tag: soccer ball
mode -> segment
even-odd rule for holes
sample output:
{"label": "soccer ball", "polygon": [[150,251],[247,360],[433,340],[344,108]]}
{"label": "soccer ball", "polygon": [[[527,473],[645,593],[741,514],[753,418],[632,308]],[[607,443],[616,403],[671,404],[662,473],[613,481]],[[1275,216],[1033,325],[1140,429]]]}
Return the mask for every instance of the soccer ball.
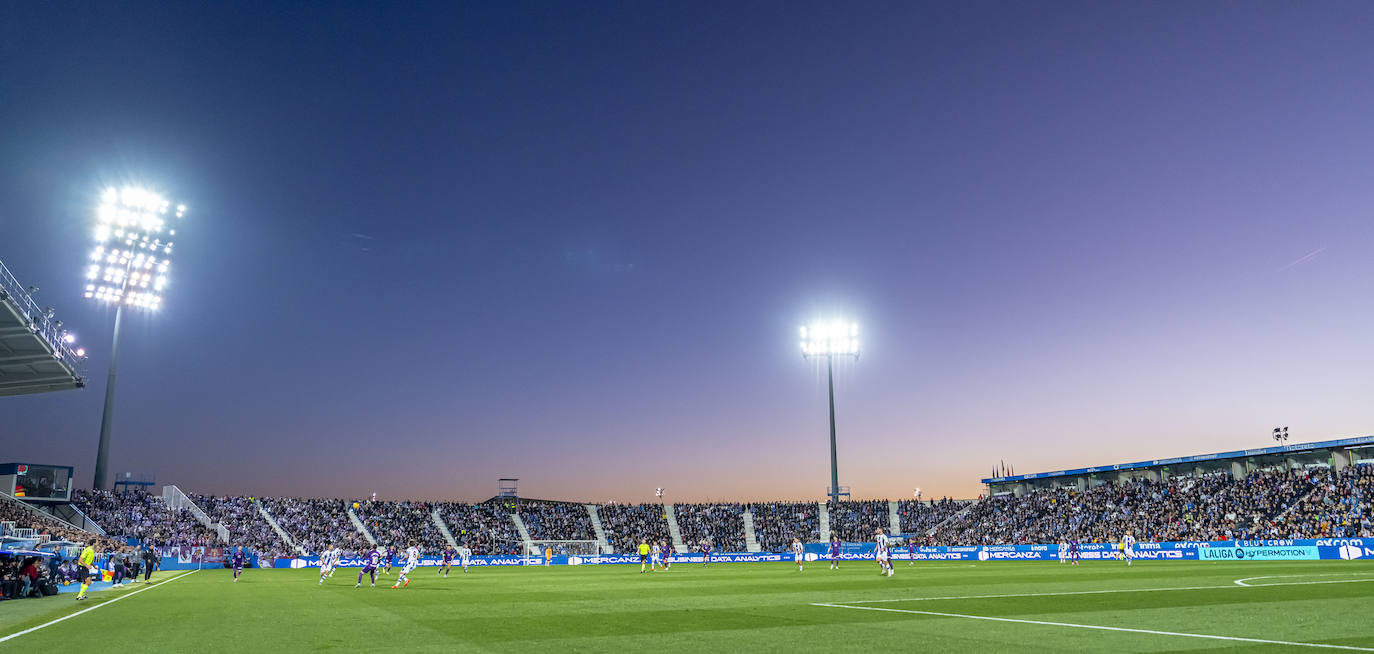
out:
{"label": "soccer ball", "polygon": [[360,504],[358,502],[354,502],[352,506],[355,509],[359,508]]}

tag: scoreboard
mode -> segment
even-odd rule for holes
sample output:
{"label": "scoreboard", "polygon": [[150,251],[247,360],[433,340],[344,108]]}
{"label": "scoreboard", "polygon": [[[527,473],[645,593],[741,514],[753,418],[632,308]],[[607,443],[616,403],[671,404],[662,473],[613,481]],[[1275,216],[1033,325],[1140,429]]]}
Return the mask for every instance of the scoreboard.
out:
{"label": "scoreboard", "polygon": [[0,463],[0,490],[17,498],[33,502],[70,502],[72,493],[72,479],[74,470],[73,466],[63,466],[17,463]]}

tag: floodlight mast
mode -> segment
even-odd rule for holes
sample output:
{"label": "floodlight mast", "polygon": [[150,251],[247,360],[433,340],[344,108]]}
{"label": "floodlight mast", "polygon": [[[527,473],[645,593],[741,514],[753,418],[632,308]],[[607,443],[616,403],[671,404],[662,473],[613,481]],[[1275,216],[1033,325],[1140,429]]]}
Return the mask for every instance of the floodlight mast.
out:
{"label": "floodlight mast", "polygon": [[[106,486],[122,317],[125,308],[155,311],[161,307],[163,291],[166,285],[176,226],[168,223],[167,215],[171,209],[170,203],[157,194],[137,187],[107,188],[96,211],[97,221],[94,233],[96,244],[91,253],[86,276],[85,298],[113,304],[115,308],[113,337],[93,484],[93,489],[104,490]],[[175,218],[182,219],[186,212],[185,204],[175,207]]]}
{"label": "floodlight mast", "polygon": [[805,359],[824,357],[827,365],[830,429],[831,481],[829,494],[832,504],[838,505],[841,492],[838,482],[836,432],[833,375],[833,363],[836,356],[857,359],[860,352],[858,324],[839,321],[833,321],[800,328],[801,348]]}

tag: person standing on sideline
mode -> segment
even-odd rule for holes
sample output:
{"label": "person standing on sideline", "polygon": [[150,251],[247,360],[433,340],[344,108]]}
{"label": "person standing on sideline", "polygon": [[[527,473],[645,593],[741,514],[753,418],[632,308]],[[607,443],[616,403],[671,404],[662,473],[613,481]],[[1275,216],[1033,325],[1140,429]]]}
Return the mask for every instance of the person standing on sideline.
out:
{"label": "person standing on sideline", "polygon": [[148,546],[143,552],[144,564],[143,572],[144,576],[144,583],[149,585],[151,575],[158,562],[159,558],[156,548],[152,546]]}
{"label": "person standing on sideline", "polygon": [[80,586],[79,592],[76,598],[77,601],[86,599],[86,593],[90,585],[91,566],[93,565],[96,555],[93,544],[88,544],[82,551],[78,559],[77,575]]}

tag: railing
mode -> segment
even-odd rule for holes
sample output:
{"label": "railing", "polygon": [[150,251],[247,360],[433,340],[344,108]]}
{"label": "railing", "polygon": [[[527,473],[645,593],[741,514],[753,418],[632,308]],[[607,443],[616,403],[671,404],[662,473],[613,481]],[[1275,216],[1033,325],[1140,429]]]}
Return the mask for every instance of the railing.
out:
{"label": "railing", "polygon": [[229,543],[229,530],[221,523],[215,522],[182,491],[175,485],[163,486],[162,498],[169,507],[179,510],[189,510],[192,514],[202,525],[215,531],[222,542]]}
{"label": "railing", "polygon": [[62,340],[61,330],[57,326],[57,321],[38,306],[24,286],[15,278],[4,264],[0,261],[0,299],[10,298],[15,303],[28,322],[29,329],[40,336],[49,346],[58,358],[71,369],[79,381],[83,380],[86,372],[86,359],[77,355],[75,350]]}
{"label": "railing", "polygon": [[39,518],[48,520],[69,528],[80,531],[89,531],[62,518],[45,512],[22,501],[4,492],[0,492],[0,502],[11,502]]}

